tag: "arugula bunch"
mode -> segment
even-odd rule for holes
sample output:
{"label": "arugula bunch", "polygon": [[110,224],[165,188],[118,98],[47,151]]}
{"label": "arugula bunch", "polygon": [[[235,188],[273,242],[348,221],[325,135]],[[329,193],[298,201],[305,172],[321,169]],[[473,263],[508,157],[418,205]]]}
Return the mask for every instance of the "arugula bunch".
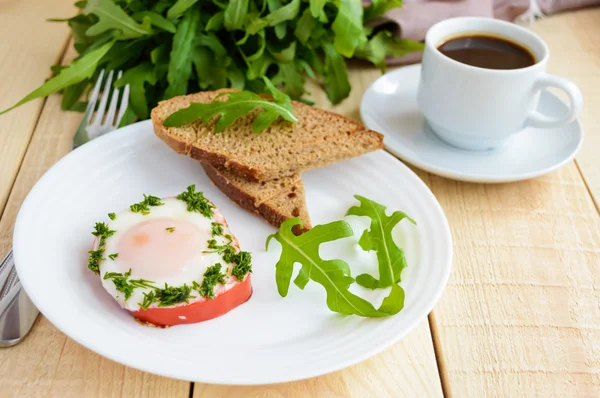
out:
{"label": "arugula bunch", "polygon": [[320,81],[332,103],[338,103],[349,95],[350,89],[345,60],[353,57],[366,60],[383,69],[386,56],[400,56],[423,49],[421,44],[397,39],[387,30],[376,30],[363,26],[390,9],[401,6],[401,0],[374,0],[369,7],[363,8],[361,0],[85,0],[74,3],[82,12],[72,18],[52,21],[67,22],[72,30],[75,48],[80,55],[68,66],[52,67],[55,76],[3,113],[28,101],[63,91],[62,109],[82,111],[86,104],[79,101],[83,94],[88,93],[103,68],[125,72],[116,84],[120,87],[130,84],[130,105],[122,123],[127,124],[136,118],[145,119],[158,101],[191,92],[229,87],[260,93],[265,92],[265,76],[294,99],[300,99],[305,92],[306,77]]}
{"label": "arugula bunch", "polygon": [[[272,238],[276,240],[282,245],[282,253],[276,265],[276,281],[279,294],[283,297],[287,296],[295,263],[303,265],[293,283],[302,290],[311,279],[323,286],[327,294],[327,306],[332,311],[348,315],[357,315],[365,317],[384,317],[394,315],[401,311],[404,305],[404,291],[399,285],[401,271],[407,266],[403,251],[393,242],[391,233],[393,228],[404,218],[415,222],[399,210],[388,217],[385,213],[386,208],[378,203],[358,195],[354,195],[360,202],[360,206],[355,206],[348,210],[347,215],[367,216],[371,219],[370,229],[365,230],[359,241],[361,248],[366,251],[373,250],[377,252],[380,279],[378,280],[367,274],[359,275],[356,280],[352,277],[349,265],[341,259],[323,260],[319,254],[320,244],[353,236],[353,231],[350,225],[342,220],[317,226],[297,237],[291,230],[294,226],[302,222],[297,218],[285,220],[278,232],[267,238],[267,249]],[[349,288],[355,281],[360,285],[371,289],[391,287],[390,293],[383,301],[380,307],[376,309],[370,302],[350,292]]]}

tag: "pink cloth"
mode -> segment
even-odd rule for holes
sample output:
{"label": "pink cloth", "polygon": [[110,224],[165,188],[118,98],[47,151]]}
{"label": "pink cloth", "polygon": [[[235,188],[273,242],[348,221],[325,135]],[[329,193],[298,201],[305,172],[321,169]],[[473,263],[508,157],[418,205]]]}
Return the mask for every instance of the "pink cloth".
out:
{"label": "pink cloth", "polygon": [[[445,19],[462,16],[494,17],[500,19],[512,21],[519,16],[528,12],[535,13],[536,9],[532,9],[532,5],[537,5],[544,15],[549,15],[560,12],[597,5],[600,5],[600,0],[463,0],[405,0],[402,8],[391,10],[382,17],[375,21],[375,25],[392,24],[392,31],[399,37],[423,42],[427,30],[436,23]],[[414,53],[402,58],[389,60],[393,64],[401,64],[419,62],[422,53]],[[370,4],[371,0],[363,0],[364,5]]]}

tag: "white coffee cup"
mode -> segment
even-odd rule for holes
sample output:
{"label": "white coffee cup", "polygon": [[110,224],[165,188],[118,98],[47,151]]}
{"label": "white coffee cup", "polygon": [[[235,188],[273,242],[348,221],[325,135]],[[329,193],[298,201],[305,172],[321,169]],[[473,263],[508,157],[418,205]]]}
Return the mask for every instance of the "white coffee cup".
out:
{"label": "white coffee cup", "polygon": [[[510,136],[517,133],[527,126],[543,128],[556,128],[572,122],[580,113],[583,101],[580,90],[571,82],[561,77],[545,73],[550,51],[541,38],[527,29],[511,23],[488,18],[462,17],[442,21],[430,28],[426,36],[421,76],[417,97],[418,104],[431,128],[443,140],[457,147],[473,150],[484,150],[498,147],[504,144]],[[517,43],[529,50],[535,57],[535,64],[524,68],[504,70],[475,67],[457,61],[445,55],[437,49],[442,43],[451,38],[475,34],[489,35]],[[569,112],[565,115],[543,115],[536,111],[541,90],[549,87],[555,87],[565,92],[570,100]]]}

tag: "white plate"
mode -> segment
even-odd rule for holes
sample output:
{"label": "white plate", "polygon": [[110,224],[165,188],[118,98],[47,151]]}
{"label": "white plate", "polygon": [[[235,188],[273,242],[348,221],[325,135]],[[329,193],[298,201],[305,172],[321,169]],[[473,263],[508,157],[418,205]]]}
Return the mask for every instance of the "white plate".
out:
{"label": "white plate", "polygon": [[[384,319],[367,319],[354,316],[341,316],[328,311],[322,287],[311,281],[303,292],[292,284],[288,297],[281,299],[276,290],[274,268],[280,249],[276,241],[269,252],[265,252],[265,239],[276,230],[256,216],[239,208],[214,187],[196,162],[174,152],[154,136],[150,122],[142,122],[101,137],[70,153],[43,176],[28,196],[18,215],[14,235],[14,252],[18,273],[26,290],[37,307],[57,327],[79,343],[104,356],[131,367],[166,376],[193,381],[228,384],[264,384],[302,379],[337,370],[368,358],[402,338],[429,313],[444,288],[450,271],[452,252],[451,238],[446,219],[437,201],[422,181],[399,161],[382,150],[331,166],[307,172],[304,176],[309,210],[314,224],[342,219],[348,207],[358,203],[352,196],[357,193],[406,212],[418,222],[418,228],[403,222],[397,228],[395,237],[406,249],[409,265],[403,274],[402,286],[406,289],[406,305],[399,315]],[[181,192],[192,182],[222,210],[243,249],[253,252],[253,295],[247,303],[217,319],[198,324],[159,329],[140,326],[104,291],[97,276],[87,270],[87,253],[94,238],[90,233],[96,221],[108,221],[105,214],[123,209],[140,199],[143,193],[166,196]],[[355,237],[324,245],[320,253],[325,257],[339,255],[348,260],[358,260],[377,275],[374,252],[362,254],[355,243],[369,220],[357,217],[348,217],[355,229]],[[381,293],[374,299],[382,300]]]}
{"label": "white plate", "polygon": [[[508,182],[528,179],[546,174],[562,166],[573,159],[583,143],[583,130],[579,120],[561,128],[549,129],[527,128],[512,137],[506,145],[498,149],[486,151],[470,151],[456,148],[439,139],[426,123],[416,103],[416,94],[420,77],[420,64],[395,70],[380,77],[365,92],[362,98],[360,110],[362,121],[370,128],[385,135],[384,142],[388,150],[404,160],[424,170],[449,178],[466,181],[489,183]],[[567,112],[567,107],[557,96],[545,90],[541,96],[538,110],[545,115],[561,115]]]}

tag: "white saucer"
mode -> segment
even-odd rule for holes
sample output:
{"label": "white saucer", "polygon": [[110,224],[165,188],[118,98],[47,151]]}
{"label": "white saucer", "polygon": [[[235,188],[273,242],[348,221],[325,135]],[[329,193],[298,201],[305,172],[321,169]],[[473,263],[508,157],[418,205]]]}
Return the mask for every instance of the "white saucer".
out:
{"label": "white saucer", "polygon": [[[583,130],[579,119],[562,128],[549,129],[528,128],[512,137],[506,145],[501,148],[485,151],[469,151],[454,147],[439,139],[426,123],[417,106],[416,95],[421,69],[420,64],[398,69],[384,75],[369,86],[362,98],[360,109],[362,120],[367,127],[383,134],[387,150],[404,160],[426,171],[449,178],[466,181],[487,183],[508,182],[533,178],[550,172],[562,166],[574,158],[583,143]],[[553,93],[545,91],[541,96],[538,110],[545,115],[559,115],[567,112],[567,106]]]}

